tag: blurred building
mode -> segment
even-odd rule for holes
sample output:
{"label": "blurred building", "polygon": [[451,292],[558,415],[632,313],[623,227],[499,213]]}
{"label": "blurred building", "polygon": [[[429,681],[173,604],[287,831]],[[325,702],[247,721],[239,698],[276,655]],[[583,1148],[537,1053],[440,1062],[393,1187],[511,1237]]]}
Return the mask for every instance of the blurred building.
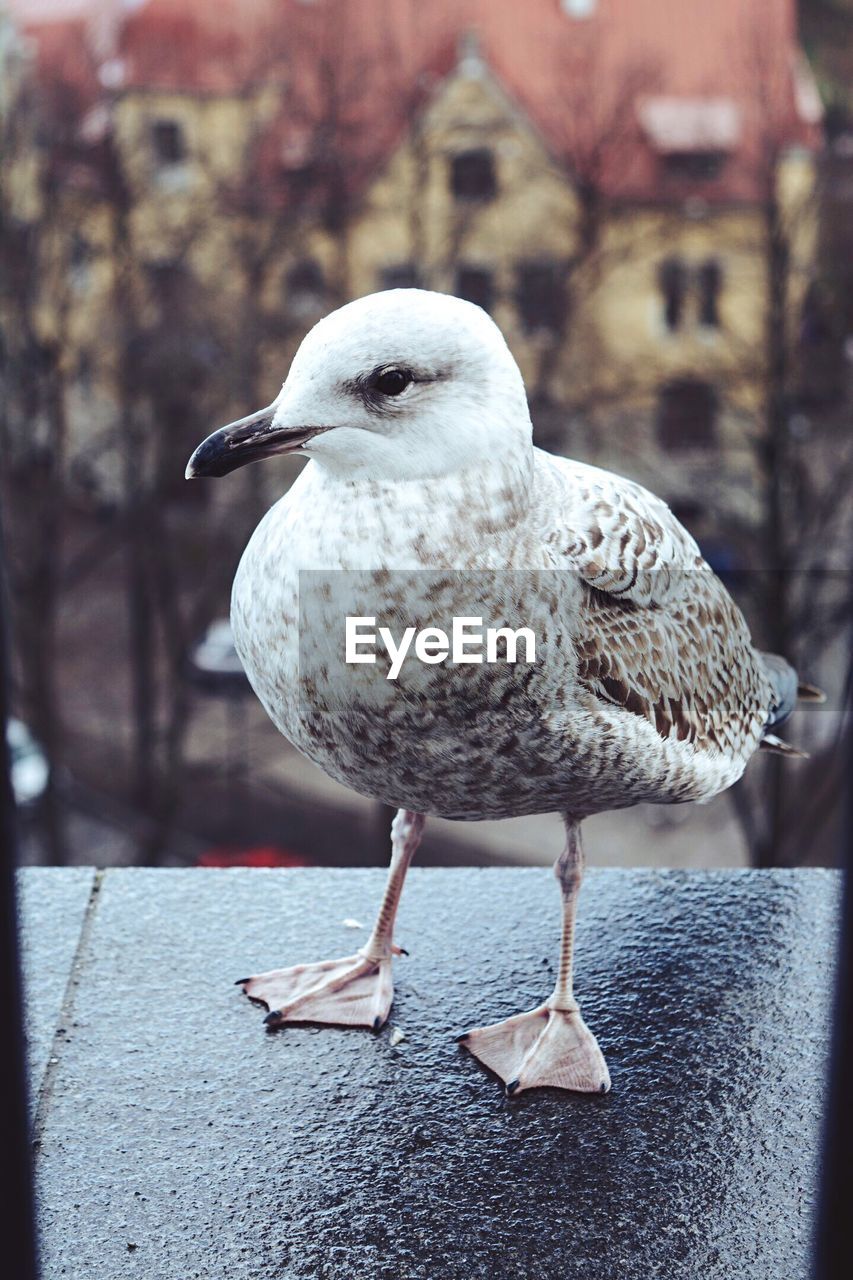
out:
{"label": "blurred building", "polygon": [[[4,522],[15,644],[15,704],[50,764],[41,825],[53,860],[64,857],[63,813],[119,813],[143,857],[223,843],[265,844],[285,833],[288,847],[329,854],[352,841],[354,804],[285,747],[256,703],[222,705],[198,686],[198,639],[225,610],[234,565],[261,512],[301,465],[281,458],[213,485],[183,483],[185,459],[212,427],[272,400],[304,333],[321,315],[355,295],[408,284],[458,293],[488,309],[505,333],[526,377],[537,440],[545,446],[631,474],[670,500],[721,573],[759,565],[774,572],[739,577],[758,643],[788,655],[831,693],[826,716],[801,721],[794,740],[822,751],[798,786],[756,769],[734,798],[745,841],[756,860],[818,858],[820,821],[833,813],[833,728],[845,685],[850,485],[847,267],[850,145],[840,86],[852,45],[841,14],[851,4],[801,0],[817,24],[808,49],[820,72],[832,152],[821,153],[820,105],[798,46],[795,0],[280,0],[0,0],[0,360]],[[704,811],[688,842],[704,856],[731,857],[718,809]],[[377,818],[361,805],[364,851]]]}
{"label": "blurred building", "polygon": [[[700,521],[703,506],[745,522],[757,519],[758,440],[796,371],[796,341],[813,265],[816,228],[813,194],[821,108],[797,45],[794,0],[447,0],[65,0],[6,0],[30,53],[19,96],[5,105],[8,146],[6,212],[37,275],[6,301],[4,323],[11,357],[21,340],[20,310],[55,371],[64,411],[67,471],[82,487],[118,498],[146,467],[179,482],[184,458],[213,415],[240,414],[273,397],[301,336],[317,318],[349,296],[412,283],[459,294],[487,308],[505,332],[524,372],[540,442],[634,474]],[[162,446],[127,455],[129,421],[157,426]],[[28,449],[38,425],[12,406]]]}

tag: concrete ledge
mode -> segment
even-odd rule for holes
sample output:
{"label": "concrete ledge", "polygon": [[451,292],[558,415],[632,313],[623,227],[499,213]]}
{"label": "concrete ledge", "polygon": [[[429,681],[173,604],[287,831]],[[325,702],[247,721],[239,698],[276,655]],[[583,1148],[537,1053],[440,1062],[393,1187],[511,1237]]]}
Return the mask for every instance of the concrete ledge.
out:
{"label": "concrete ledge", "polygon": [[96,874],[92,867],[50,869],[24,868],[17,874],[21,943],[25,959],[26,974],[31,980],[25,984],[25,1027],[31,1089],[31,1101],[35,1102],[47,1068],[57,1030],[61,1026],[62,1013],[85,916],[91,900]]}
{"label": "concrete ledge", "polygon": [[[38,1192],[44,1280],[249,1280],[468,1280],[472,1277],[605,1280],[802,1280],[806,1276],[825,1062],[838,878],[833,872],[591,872],[582,893],[577,944],[577,990],[586,1017],[609,1059],[614,1092],[603,1098],[534,1091],[508,1104],[496,1082],[452,1041],[459,1030],[530,1007],[549,991],[559,932],[559,902],[552,876],[545,870],[413,870],[402,902],[397,939],[413,953],[396,964],[397,995],[391,1020],[407,1037],[392,1048],[390,1034],[310,1028],[265,1033],[261,1016],[231,985],[246,972],[353,951],[364,938],[341,923],[351,916],[369,925],[384,878],[380,870],[106,872],[80,938],[81,911],[58,906],[69,885],[63,872],[39,869],[25,873],[30,995],[46,991],[69,965],[57,914],[79,935],[78,957],[62,1036],[56,1036],[36,1122]],[[51,995],[38,1017],[58,1008]],[[43,1050],[32,1061],[37,1085]]]}

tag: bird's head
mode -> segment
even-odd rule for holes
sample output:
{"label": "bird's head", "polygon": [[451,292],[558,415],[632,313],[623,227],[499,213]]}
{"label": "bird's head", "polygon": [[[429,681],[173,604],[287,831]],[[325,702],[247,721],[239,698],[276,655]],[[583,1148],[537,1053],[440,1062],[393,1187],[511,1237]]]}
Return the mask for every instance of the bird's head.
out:
{"label": "bird's head", "polygon": [[321,320],[302,341],[278,397],[269,407],[217,430],[196,449],[187,465],[186,477],[221,476],[245,464],[278,453],[302,453],[342,475],[397,481],[446,475],[509,455],[525,457],[531,448],[531,427],[521,375],[497,326],[481,308],[452,296],[414,289],[398,289],[367,296],[346,305]]}

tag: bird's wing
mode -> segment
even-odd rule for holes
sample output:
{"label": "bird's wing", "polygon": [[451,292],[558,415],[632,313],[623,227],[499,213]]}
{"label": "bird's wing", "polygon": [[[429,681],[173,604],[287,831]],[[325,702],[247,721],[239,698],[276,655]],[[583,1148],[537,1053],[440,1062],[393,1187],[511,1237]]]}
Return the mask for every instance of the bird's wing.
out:
{"label": "bird's wing", "polygon": [[594,468],[556,460],[563,500],[555,522],[562,566],[576,572],[584,585],[577,624],[578,681],[598,699],[650,720],[660,735],[738,754],[750,754],[758,744],[773,696],[769,681],[742,614],[700,554],[697,544],[660,499],[632,482]]}
{"label": "bird's wing", "polygon": [[552,458],[560,494],[552,507],[556,529],[563,533],[562,555],[590,586],[615,598],[641,605],[664,605],[680,597],[690,583],[686,575],[697,571],[711,573],[695,541],[673,515],[664,502],[638,484],[608,472],[568,460]]}

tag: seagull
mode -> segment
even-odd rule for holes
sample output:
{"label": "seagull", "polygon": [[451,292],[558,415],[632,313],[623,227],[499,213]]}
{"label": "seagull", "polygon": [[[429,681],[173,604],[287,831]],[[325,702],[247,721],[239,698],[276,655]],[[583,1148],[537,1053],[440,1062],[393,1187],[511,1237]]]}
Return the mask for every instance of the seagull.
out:
{"label": "seagull", "polygon": [[[470,820],[559,811],[567,841],[554,867],[562,901],[562,940],[555,989],[538,1007],[457,1037],[464,1047],[502,1080],[509,1096],[537,1086],[606,1093],[612,1083],[602,1051],[581,1015],[573,987],[574,928],[584,862],[580,823],[591,814],[638,804],[706,801],[735,782],[758,749],[798,755],[776,732],[799,698],[821,698],[784,660],[754,648],[744,618],[690,536],[660,499],[629,479],[534,448],[523,377],[499,329],[483,309],[452,295],[401,288],[360,298],[327,315],[303,338],[278,397],[267,407],[215,431],[192,453],[186,477],[220,476],[274,454],[298,454],[310,459],[290,488],[262,519],[242,555],[233,586],[231,613],[236,648],[256,694],[281,733],[332,777],[395,808],[387,886],[369,939],[354,955],[262,973],[238,982],[250,999],[268,1008],[267,1026],[306,1022],[380,1028],[389,1016],[393,995],[394,924],[404,880],[430,814]],[[424,660],[407,659],[394,680],[382,649],[348,664],[343,661],[345,614],[371,621],[429,621],[437,619],[523,621],[539,643],[534,661],[438,661],[435,628]]]}

